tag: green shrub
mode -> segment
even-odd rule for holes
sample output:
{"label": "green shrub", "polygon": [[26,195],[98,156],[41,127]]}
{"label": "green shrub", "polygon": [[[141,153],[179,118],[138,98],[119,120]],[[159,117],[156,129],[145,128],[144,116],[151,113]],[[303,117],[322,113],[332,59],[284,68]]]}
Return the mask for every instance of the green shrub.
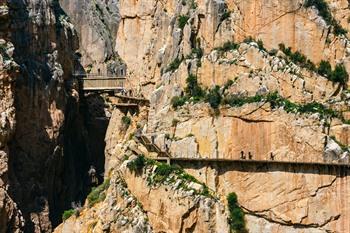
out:
{"label": "green shrub", "polygon": [[282,43],[280,44],[279,45],[279,49],[288,57],[290,61],[302,67],[312,71],[316,71],[316,67],[312,61],[306,58],[306,56],[302,54],[298,51],[294,52],[292,52],[291,47],[284,47],[286,46]]}
{"label": "green shrub", "polygon": [[342,27],[342,26],[337,23],[335,25],[334,23],[333,30],[334,34],[337,35],[342,35],[347,33],[348,31]]}
{"label": "green shrub", "polygon": [[338,63],[333,71],[332,70],[330,63],[327,61],[322,60],[319,65],[318,69],[317,70],[318,74],[319,74],[334,82],[337,82],[343,85],[345,85],[348,80],[348,74],[344,66],[345,65],[339,64]]}
{"label": "green shrub", "polygon": [[185,88],[185,92],[188,96],[189,97],[193,97],[194,100],[197,101],[201,99],[205,96],[205,92],[199,85],[197,80],[197,76],[190,74],[186,80],[187,83],[187,87]]}
{"label": "green shrub", "polygon": [[210,192],[208,187],[207,186],[203,184],[203,188],[201,192],[201,195],[206,196],[210,196]]}
{"label": "green shrub", "polygon": [[3,58],[5,60],[9,60],[11,59],[7,53],[6,50],[7,50],[7,46],[5,44],[1,44],[0,47],[0,54]]}
{"label": "green shrub", "polygon": [[223,103],[226,104],[230,105],[232,107],[239,107],[244,105],[245,104],[251,103],[260,102],[263,100],[263,96],[259,95],[248,97],[241,97],[233,95],[229,95],[231,96],[227,96],[223,99]]}
{"label": "green shrub", "polygon": [[219,47],[215,48],[219,53],[223,53],[231,50],[235,50],[239,48],[239,44],[237,44],[231,41],[228,41],[224,43],[222,47]]}
{"label": "green shrub", "polygon": [[192,59],[196,58],[198,59],[197,62],[197,67],[201,67],[201,59],[203,55],[203,50],[200,47],[196,48],[192,48],[191,52],[192,53],[187,56],[186,55],[186,59]]}
{"label": "green shrub", "polygon": [[253,37],[250,36],[246,38],[243,40],[243,42],[248,44],[252,42],[254,42],[254,41]]}
{"label": "green shrub", "polygon": [[212,108],[217,109],[221,103],[222,97],[220,93],[220,87],[218,86],[216,86],[212,89],[211,89],[207,95],[207,101],[210,105]]}
{"label": "green shrub", "polygon": [[128,163],[127,166],[130,170],[134,172],[138,172],[143,169],[146,163],[146,161],[144,155],[140,155],[142,156],[139,156],[134,160]]}
{"label": "green shrub", "polygon": [[135,134],[136,133],[130,133],[128,137],[128,140],[132,140],[134,138]]}
{"label": "green shrub", "polygon": [[73,209],[71,209],[64,211],[64,213],[62,215],[62,220],[64,221],[71,217],[72,215],[76,213],[77,212]]}
{"label": "green shrub", "polygon": [[126,116],[123,116],[121,120],[124,125],[129,126],[131,124],[131,120],[130,117]]}
{"label": "green shrub", "polygon": [[259,50],[267,51],[266,50],[264,46],[263,42],[260,38],[257,42],[257,43]]}
{"label": "green shrub", "polygon": [[198,180],[193,176],[189,174],[182,171],[181,172],[180,177],[184,180],[191,182],[198,183]]}
{"label": "green shrub", "polygon": [[195,56],[199,59],[202,58],[203,54],[203,50],[200,48],[193,48],[191,52],[192,54],[197,55]]}
{"label": "green shrub", "polygon": [[174,109],[178,109],[177,108],[184,105],[188,99],[186,97],[174,96],[171,100],[171,104]]}
{"label": "green shrub", "polygon": [[221,22],[225,20],[230,17],[231,13],[232,12],[226,9],[224,13],[221,15],[220,20]]}
{"label": "green shrub", "polygon": [[335,82],[338,82],[344,85],[347,83],[348,79],[348,74],[343,64],[337,64],[333,72],[332,73],[331,80]]}
{"label": "green shrub", "polygon": [[272,49],[269,51],[268,52],[270,56],[274,56],[277,55],[278,50],[276,49]]}
{"label": "green shrub", "polygon": [[321,61],[317,70],[318,74],[319,74],[326,77],[330,77],[332,73],[332,71],[331,64],[327,61],[321,60]]}
{"label": "green shrub", "polygon": [[184,15],[180,15],[178,19],[178,25],[180,29],[183,29],[187,23],[189,19],[189,16]]}
{"label": "green shrub", "polygon": [[230,193],[227,197],[228,204],[228,208],[230,213],[229,218],[229,222],[231,230],[238,233],[248,233],[247,229],[246,229],[244,217],[244,213],[238,204],[237,195],[234,193]]}
{"label": "green shrub", "polygon": [[291,54],[291,59],[294,63],[301,64],[305,64],[306,60],[307,60],[305,56],[298,51],[295,51],[297,52]]}
{"label": "green shrub", "polygon": [[169,64],[169,65],[167,69],[166,68],[166,72],[172,71],[170,72],[177,70],[180,65],[182,61],[182,59],[176,58]]}
{"label": "green shrub", "polygon": [[234,84],[234,81],[232,80],[228,80],[224,85],[224,90],[226,90]]}
{"label": "green shrub", "polygon": [[156,169],[155,172],[154,181],[158,183],[162,183],[163,182],[168,178],[170,174],[174,172],[177,169],[173,166],[171,166],[165,163],[161,163],[159,164],[158,164]]}
{"label": "green shrub", "polygon": [[97,203],[102,201],[104,200],[106,196],[104,192],[108,188],[110,184],[110,180],[108,179],[102,183],[102,184],[97,187],[93,187],[91,192],[88,194],[87,198],[89,202],[89,205],[90,207]]}

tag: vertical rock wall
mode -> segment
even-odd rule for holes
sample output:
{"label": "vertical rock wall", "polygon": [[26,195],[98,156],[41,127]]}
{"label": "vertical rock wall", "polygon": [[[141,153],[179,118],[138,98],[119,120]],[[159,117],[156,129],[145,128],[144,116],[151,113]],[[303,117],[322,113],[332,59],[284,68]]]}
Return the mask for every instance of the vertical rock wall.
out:
{"label": "vertical rock wall", "polygon": [[63,0],[59,1],[64,10],[69,16],[77,31],[79,38],[79,43],[80,45],[79,52],[81,56],[81,62],[86,72],[90,72],[95,73],[99,72],[112,74],[113,73],[118,73],[117,69],[119,65],[123,64],[123,63],[115,49],[116,37],[120,19],[118,8],[118,1],[114,0],[103,1],[101,0],[94,1],[90,0],[77,1]]}
{"label": "vertical rock wall", "polygon": [[[20,229],[21,223],[16,216],[16,205],[23,215],[25,220],[23,229],[27,232],[51,232],[53,227],[61,221],[61,214],[64,209],[68,209],[73,201],[77,202],[86,196],[86,189],[89,152],[86,146],[85,128],[79,106],[79,96],[71,76],[74,67],[79,66],[74,52],[78,47],[78,42],[74,28],[56,0],[32,1],[25,1],[9,0],[5,6],[1,5],[1,13],[7,10],[7,16],[1,15],[1,20],[7,17],[7,25],[1,24],[1,34],[8,33],[7,39],[14,45],[9,47],[1,40],[1,50],[6,47],[8,55],[3,56],[4,66],[10,66],[6,60],[13,55],[13,59],[18,66],[16,76],[13,68],[11,71],[1,70],[1,96],[1,114],[4,129],[1,134],[1,165],[5,179],[1,184],[2,189],[8,190],[7,194],[2,195],[0,208],[1,218],[0,231],[13,232]],[[12,198],[17,204],[13,203]]]}

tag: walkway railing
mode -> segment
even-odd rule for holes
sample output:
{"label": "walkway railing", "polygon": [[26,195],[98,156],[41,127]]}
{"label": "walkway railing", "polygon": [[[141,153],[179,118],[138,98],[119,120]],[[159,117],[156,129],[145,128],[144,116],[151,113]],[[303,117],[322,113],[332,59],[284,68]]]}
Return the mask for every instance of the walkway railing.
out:
{"label": "walkway railing", "polygon": [[169,158],[170,156],[170,154],[166,151],[165,151],[160,148],[151,140],[145,135],[137,132],[135,135],[136,139],[145,146],[147,150],[151,152],[155,152],[158,154],[158,158],[164,160],[164,157]]}
{"label": "walkway railing", "polygon": [[74,74],[72,75],[78,79],[81,86],[84,91],[95,91],[104,90],[108,91],[115,90],[120,90],[120,91],[125,89],[125,86],[126,78],[121,77],[104,75],[96,74]]}
{"label": "walkway railing", "polygon": [[279,164],[302,165],[311,165],[326,166],[330,166],[350,168],[350,163],[344,162],[314,162],[310,161],[306,162],[302,161],[284,161],[272,159],[270,160],[258,160],[245,158],[237,159],[213,158],[192,158],[176,157],[172,157],[168,151],[164,151],[160,149],[156,144],[149,139],[147,135],[140,133],[136,133],[135,136],[141,144],[142,143],[150,152],[154,152],[158,153],[158,157],[151,159],[159,160],[161,161],[166,160],[169,164],[172,161],[176,162],[177,161],[182,162],[180,161],[197,162],[212,162],[235,163],[246,163],[269,164]]}
{"label": "walkway railing", "polygon": [[264,160],[244,159],[226,159],[206,158],[189,158],[173,157],[169,157],[170,161],[179,161],[200,162],[208,162],[237,163],[237,162],[242,163],[248,163],[269,164],[280,164],[301,165],[309,165],[328,166],[345,167],[350,168],[350,163],[336,162],[311,162],[295,161],[291,161],[271,160]]}

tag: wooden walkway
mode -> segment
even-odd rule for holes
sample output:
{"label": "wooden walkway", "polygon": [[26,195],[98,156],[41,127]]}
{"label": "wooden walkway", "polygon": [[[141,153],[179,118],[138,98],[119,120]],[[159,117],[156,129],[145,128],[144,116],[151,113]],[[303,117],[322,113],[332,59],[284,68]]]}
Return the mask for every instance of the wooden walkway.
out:
{"label": "wooden walkway", "polygon": [[137,97],[124,95],[118,94],[113,95],[118,98],[119,98],[131,101],[144,102],[150,103],[149,102],[149,100],[144,98]]}
{"label": "wooden walkway", "polygon": [[172,162],[181,162],[214,163],[236,163],[259,164],[272,164],[295,165],[303,165],[324,166],[332,166],[339,167],[350,168],[350,163],[326,162],[314,162],[292,161],[270,160],[265,160],[243,159],[235,159],[213,158],[190,158],[172,157],[169,152],[163,151],[156,145],[149,140],[147,136],[139,134],[140,135],[135,135],[136,139],[146,147],[148,151],[157,153],[158,157],[152,159],[159,161],[165,161],[170,164]]}
{"label": "wooden walkway", "polygon": [[114,103],[116,104],[112,104],[112,106],[117,107],[138,107],[138,104],[132,103]]}
{"label": "wooden walkway", "polygon": [[83,91],[116,91],[120,92],[124,91],[125,87],[126,79],[125,77],[109,76],[105,75],[93,74],[73,74],[73,77],[77,78],[79,82],[79,84],[82,88]]}
{"label": "wooden walkway", "polygon": [[280,164],[289,165],[287,164],[294,165],[306,165],[325,166],[330,166],[343,167],[350,168],[350,163],[341,163],[333,162],[335,163],[327,162],[313,162],[291,161],[287,161],[269,160],[265,160],[233,159],[226,159],[204,158],[185,158],[165,157],[158,157],[153,159],[161,161],[168,160],[172,161],[187,162],[185,161],[192,162],[202,162],[206,163],[210,162],[221,163],[239,163],[260,164]]}

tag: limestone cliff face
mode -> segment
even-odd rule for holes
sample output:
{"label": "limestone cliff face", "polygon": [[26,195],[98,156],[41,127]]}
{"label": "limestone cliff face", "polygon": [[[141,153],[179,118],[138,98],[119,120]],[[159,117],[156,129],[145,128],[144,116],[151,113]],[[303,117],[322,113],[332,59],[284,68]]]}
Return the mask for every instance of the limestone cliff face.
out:
{"label": "limestone cliff face", "polygon": [[[74,28],[61,8],[57,1],[1,1],[1,122],[0,141],[1,159],[0,232],[51,232],[53,227],[61,221],[61,212],[74,201],[85,198],[84,182],[85,174],[90,164],[84,164],[88,157],[88,151],[85,145],[83,120],[79,112],[79,95],[71,79],[73,67],[78,66],[74,53],[78,46],[78,42]],[[80,159],[80,165],[75,161]],[[67,135],[75,135],[73,138]]]}
{"label": "limestone cliff face", "polygon": [[[267,49],[278,48],[278,43],[283,43],[295,50],[299,50],[317,64],[321,59],[328,60],[332,63],[339,62],[344,62],[349,69],[348,48],[350,44],[344,36],[336,37],[331,33],[329,25],[319,16],[316,8],[305,8],[302,1],[272,1],[268,0],[256,1],[243,1],[239,0],[226,2],[222,1],[195,1],[192,5],[190,0],[185,4],[181,4],[177,1],[166,1],[161,3],[157,1],[141,1],[131,2],[127,0],[119,3],[120,14],[121,20],[117,37],[117,44],[116,49],[129,67],[130,74],[136,79],[140,79],[142,84],[149,84],[149,77],[155,80],[160,77],[161,70],[176,57],[186,56],[190,54],[193,47],[202,47],[206,54],[227,41],[241,41],[250,36],[256,39],[262,39]],[[182,15],[187,15],[190,19],[183,29],[179,29],[177,19]],[[348,3],[347,1],[332,1],[331,8],[335,11]],[[225,12],[230,12],[230,17],[224,17]],[[336,18],[342,21],[343,17],[336,14]]]}
{"label": "limestone cliff face", "polygon": [[[234,191],[240,196],[242,205],[247,212],[246,219],[250,232],[327,232],[331,231],[338,232],[345,232],[349,231],[347,203],[349,202],[349,183],[348,172],[329,168],[329,170],[323,169],[316,166],[304,166],[298,167],[279,165],[274,165],[258,166],[251,164],[228,164],[218,163],[213,166],[205,166],[198,164],[195,166],[182,165],[187,168],[186,170],[201,180],[206,182],[219,193],[226,193]],[[341,203],[340,205],[334,204],[335,199]],[[299,225],[302,229],[295,227]]]}
{"label": "limestone cliff face", "polygon": [[[321,59],[329,61],[333,64],[341,62],[348,68],[348,41],[345,36],[336,36],[315,8],[305,8],[302,1],[229,1],[225,3],[220,1],[196,1],[195,7],[189,2],[182,4],[172,1],[147,3],[143,2],[120,1],[121,21],[117,39],[117,49],[128,65],[133,78],[140,79],[140,85],[149,85],[151,80],[158,86],[150,97],[151,103],[147,127],[148,132],[158,135],[155,140],[161,148],[170,143],[171,156],[183,158],[208,158],[239,159],[242,152],[259,160],[269,160],[271,154],[282,161],[322,162],[327,161],[350,161],[347,152],[342,150],[331,138],[333,136],[344,145],[348,145],[348,125],[335,118],[323,119],[317,114],[286,113],[284,109],[273,109],[268,104],[262,103],[246,105],[238,108],[222,107],[219,116],[213,116],[208,105],[190,103],[176,110],[171,107],[170,101],[172,97],[181,95],[186,85],[186,80],[190,73],[197,75],[200,85],[209,88],[215,85],[223,86],[229,80],[234,80],[233,85],[226,90],[226,94],[249,96],[277,91],[281,95],[293,102],[303,104],[315,101],[341,111],[346,118],[349,107],[342,87],[317,74],[292,63],[282,54],[273,55],[263,51],[255,42],[241,43],[238,49],[233,49],[223,54],[216,49],[228,41],[240,42],[249,36],[262,40],[266,49],[277,49],[279,42],[291,47],[295,51],[300,51],[317,64]],[[332,205],[334,199],[330,198],[331,193],[336,192],[341,203],[349,203],[348,188],[347,169],[330,171],[326,168],[305,167],[295,168],[286,166],[265,168],[252,166],[197,164],[179,163],[223,197],[234,190],[242,198],[241,203],[248,213],[246,220],[251,232],[349,232],[347,207]],[[329,7],[340,24],[347,28],[340,5],[349,6],[347,1],[329,1]],[[177,68],[167,72],[170,62],[181,57],[185,58]],[[192,48],[203,48],[203,57],[197,58],[192,52]],[[178,18],[185,15],[189,17],[187,22],[181,29]],[[224,13],[230,11],[229,17],[223,17]],[[131,41],[138,41],[135,46]],[[322,207],[322,218],[319,211]]]}
{"label": "limestone cliff face", "polygon": [[0,95],[0,110],[1,114],[0,127],[0,232],[18,232],[22,229],[24,222],[21,213],[18,208],[18,207],[9,194],[9,181],[8,177],[9,161],[9,148],[8,144],[14,133],[16,122],[15,118],[14,95],[14,87],[16,78],[18,77],[19,69],[18,65],[13,61],[13,51],[14,49],[13,44],[8,41],[9,32],[5,29],[9,22],[8,7],[5,3],[0,8],[0,18],[2,26],[0,44],[0,84],[1,88]]}
{"label": "limestone cliff face", "polygon": [[[112,74],[117,72],[116,69],[119,65],[123,63],[115,49],[117,31],[120,19],[118,8],[118,1],[114,0],[104,1],[92,1],[90,0],[78,1],[60,0],[59,2],[64,10],[69,16],[73,24],[74,24],[79,37],[79,50],[81,58],[81,63],[87,73],[88,72],[96,73],[99,71],[102,73],[107,73]],[[83,70],[76,69],[76,71],[82,72]]]}

